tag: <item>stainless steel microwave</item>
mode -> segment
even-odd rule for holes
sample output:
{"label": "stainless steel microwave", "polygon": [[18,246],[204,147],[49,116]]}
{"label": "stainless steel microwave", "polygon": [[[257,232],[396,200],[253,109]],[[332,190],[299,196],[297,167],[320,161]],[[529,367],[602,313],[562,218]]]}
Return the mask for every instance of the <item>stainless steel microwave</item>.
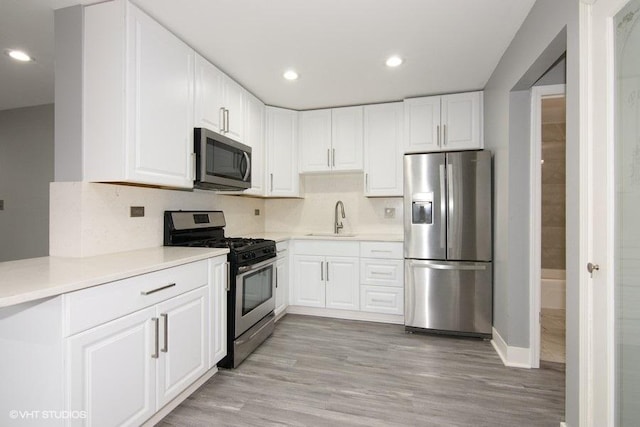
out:
{"label": "stainless steel microwave", "polygon": [[251,187],[251,148],[245,145],[232,140],[227,137],[204,128],[194,128],[194,146],[196,158],[196,178],[194,184],[194,188],[225,190],[244,190]]}

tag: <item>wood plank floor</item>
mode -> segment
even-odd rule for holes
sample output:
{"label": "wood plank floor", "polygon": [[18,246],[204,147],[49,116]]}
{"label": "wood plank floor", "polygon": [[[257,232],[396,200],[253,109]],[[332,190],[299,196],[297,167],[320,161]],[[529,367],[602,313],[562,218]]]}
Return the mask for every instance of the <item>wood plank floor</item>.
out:
{"label": "wood plank floor", "polygon": [[160,426],[479,426],[559,426],[564,410],[564,364],[543,363],[540,370],[505,368],[488,341],[404,333],[404,326],[293,315],[288,315],[278,322],[275,333],[236,370],[222,370],[165,418]]}

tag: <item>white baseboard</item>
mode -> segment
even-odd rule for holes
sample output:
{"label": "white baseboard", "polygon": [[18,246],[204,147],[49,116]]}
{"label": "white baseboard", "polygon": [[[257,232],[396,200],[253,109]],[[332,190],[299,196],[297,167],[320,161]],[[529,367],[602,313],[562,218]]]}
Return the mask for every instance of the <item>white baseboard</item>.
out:
{"label": "white baseboard", "polygon": [[502,361],[505,366],[523,368],[531,368],[530,352],[529,348],[509,346],[506,343],[495,328],[492,329],[493,338],[491,342]]}
{"label": "white baseboard", "polygon": [[287,313],[292,314],[296,314],[343,319],[367,321],[385,323],[404,324],[404,315],[396,315],[347,310],[331,309],[291,305],[287,307]]}

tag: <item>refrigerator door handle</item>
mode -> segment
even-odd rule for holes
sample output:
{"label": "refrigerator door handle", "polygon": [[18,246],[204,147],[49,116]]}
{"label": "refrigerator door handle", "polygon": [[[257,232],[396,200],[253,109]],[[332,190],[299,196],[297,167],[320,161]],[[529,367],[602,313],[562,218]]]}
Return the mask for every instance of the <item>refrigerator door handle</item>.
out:
{"label": "refrigerator door handle", "polygon": [[[444,221],[449,222],[446,220],[447,216],[446,204],[445,177],[445,164],[439,164],[440,182],[440,208],[441,222]],[[441,223],[440,230],[440,247],[445,249],[446,231],[446,225],[443,227]]]}
{"label": "refrigerator door handle", "polygon": [[487,269],[487,265],[463,265],[465,264],[459,265],[443,264],[423,263],[416,261],[410,261],[410,267],[421,267],[440,270],[456,270],[479,271],[484,271]]}
{"label": "refrigerator door handle", "polygon": [[454,212],[456,208],[454,200],[455,190],[454,192],[453,173],[453,164],[449,162],[446,166],[447,174],[447,212],[448,214],[446,227],[449,238],[448,243],[447,241],[448,249],[447,247],[448,252],[447,256],[452,258],[454,250],[453,244],[457,237],[454,234],[452,230],[452,222],[451,220],[454,216]]}

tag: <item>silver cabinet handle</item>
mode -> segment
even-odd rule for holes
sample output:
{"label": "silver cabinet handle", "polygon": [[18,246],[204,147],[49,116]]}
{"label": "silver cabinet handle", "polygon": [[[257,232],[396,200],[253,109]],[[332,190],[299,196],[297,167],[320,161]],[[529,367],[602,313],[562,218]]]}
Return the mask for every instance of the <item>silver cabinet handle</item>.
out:
{"label": "silver cabinet handle", "polygon": [[441,145],[440,134],[440,125],[437,125],[437,146],[440,146]]}
{"label": "silver cabinet handle", "polygon": [[279,269],[275,268],[275,287],[278,288],[278,270]]}
{"label": "silver cabinet handle", "polygon": [[322,261],[321,264],[321,281],[324,281],[324,261]]}
{"label": "silver cabinet handle", "polygon": [[370,300],[373,302],[378,303],[383,303],[388,302],[387,300],[377,299],[374,298]]}
{"label": "silver cabinet handle", "polygon": [[327,260],[326,265],[326,281],[328,282],[330,281],[329,276],[329,263]]}
{"label": "silver cabinet handle", "polygon": [[226,291],[229,292],[230,290],[230,263],[228,262],[225,263],[226,277]]}
{"label": "silver cabinet handle", "polygon": [[225,133],[228,133],[229,131],[229,110],[225,108],[225,114],[224,112],[225,122]]}
{"label": "silver cabinet handle", "polygon": [[154,354],[151,355],[152,358],[157,359],[159,356],[159,320],[157,317],[153,317],[152,320],[155,324],[155,339]]}
{"label": "silver cabinet handle", "polygon": [[333,148],[332,151],[332,166],[336,167],[335,166],[335,148]]}
{"label": "silver cabinet handle", "polygon": [[443,143],[446,147],[448,141],[447,140],[447,124],[443,125]]}
{"label": "silver cabinet handle", "polygon": [[271,173],[270,176],[270,191],[273,192],[273,173]]}
{"label": "silver cabinet handle", "polygon": [[392,253],[392,251],[390,250],[384,250],[372,249],[371,252],[382,253]]}
{"label": "silver cabinet handle", "polygon": [[327,166],[330,167],[330,150],[328,147],[327,152]]}
{"label": "silver cabinet handle", "polygon": [[392,276],[392,273],[382,272],[376,272],[375,271],[371,272],[372,275],[387,276]]}
{"label": "silver cabinet handle", "polygon": [[368,173],[365,173],[365,191],[369,192],[368,177]]}
{"label": "silver cabinet handle", "polygon": [[175,284],[177,283],[172,283],[167,285],[148,291],[141,291],[141,295],[148,295],[167,289],[171,288],[177,285]]}
{"label": "silver cabinet handle", "polygon": [[164,313],[160,315],[163,318],[164,322],[164,343],[163,347],[160,351],[167,353],[168,351],[168,313]]}
{"label": "silver cabinet handle", "polygon": [[221,106],[220,111],[220,133],[223,134],[225,133],[225,108]]}

